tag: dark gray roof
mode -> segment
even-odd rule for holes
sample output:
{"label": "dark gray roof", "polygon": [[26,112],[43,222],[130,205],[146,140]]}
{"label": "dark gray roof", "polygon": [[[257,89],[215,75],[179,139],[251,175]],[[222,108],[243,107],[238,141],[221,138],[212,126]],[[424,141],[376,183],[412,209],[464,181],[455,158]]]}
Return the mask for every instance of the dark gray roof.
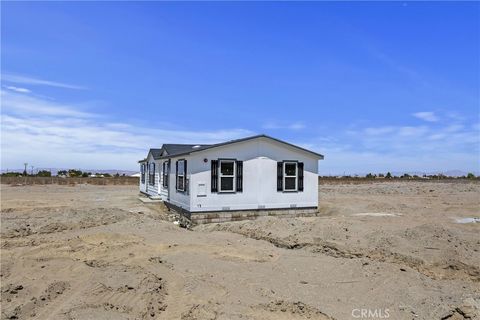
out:
{"label": "dark gray roof", "polygon": [[250,140],[260,138],[265,138],[273,140],[297,149],[314,155],[323,160],[324,156],[320,154],[303,148],[286,142],[269,136],[262,134],[239,139],[238,139],[216,144],[208,145],[201,145],[169,144],[165,144],[161,147],[166,150],[168,154],[164,156],[158,157],[161,159],[169,158],[171,157],[191,154],[192,153],[209,149],[231,144]]}
{"label": "dark gray roof", "polygon": [[187,154],[199,148],[203,148],[211,145],[205,145],[185,144],[164,144],[162,147],[166,152],[168,156],[173,156],[181,154]]}
{"label": "dark gray roof", "polygon": [[156,159],[160,158],[163,150],[163,148],[157,149],[159,148],[153,148],[149,150],[149,154],[150,152],[155,160]]}
{"label": "dark gray roof", "polygon": [[146,158],[139,160],[138,163],[146,162],[148,158],[148,155],[151,153],[154,159],[159,159],[161,156],[163,149],[164,148],[157,149],[159,148],[151,148],[148,153]]}
{"label": "dark gray roof", "polygon": [[[184,144],[165,144],[160,148],[152,148],[149,150],[149,154],[151,153],[154,159],[157,160],[163,158],[167,158],[173,156],[181,154],[187,154],[196,149],[197,148],[203,148],[211,145],[206,145]],[[147,161],[148,155],[147,158],[143,159],[137,162],[143,162]],[[163,150],[167,154],[163,157],[162,156]]]}

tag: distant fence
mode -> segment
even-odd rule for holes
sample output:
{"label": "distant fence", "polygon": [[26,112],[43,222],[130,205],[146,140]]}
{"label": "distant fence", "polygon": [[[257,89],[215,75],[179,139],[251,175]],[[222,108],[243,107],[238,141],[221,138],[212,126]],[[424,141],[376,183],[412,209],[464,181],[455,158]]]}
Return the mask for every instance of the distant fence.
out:
{"label": "distant fence", "polygon": [[23,184],[32,185],[44,185],[48,184],[69,185],[83,184],[102,185],[139,185],[139,177],[69,177],[65,178],[59,177],[0,177],[0,183],[2,184],[19,185]]}

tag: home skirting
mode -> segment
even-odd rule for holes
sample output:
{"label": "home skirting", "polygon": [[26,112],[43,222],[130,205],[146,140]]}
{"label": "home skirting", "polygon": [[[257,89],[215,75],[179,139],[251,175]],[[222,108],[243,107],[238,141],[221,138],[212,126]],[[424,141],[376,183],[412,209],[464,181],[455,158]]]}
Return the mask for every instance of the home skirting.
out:
{"label": "home skirting", "polygon": [[318,207],[290,208],[265,209],[245,210],[220,211],[202,212],[191,212],[166,202],[164,203],[168,208],[177,212],[184,218],[195,224],[215,223],[235,221],[248,220],[253,220],[259,217],[273,216],[284,217],[299,217],[318,216]]}

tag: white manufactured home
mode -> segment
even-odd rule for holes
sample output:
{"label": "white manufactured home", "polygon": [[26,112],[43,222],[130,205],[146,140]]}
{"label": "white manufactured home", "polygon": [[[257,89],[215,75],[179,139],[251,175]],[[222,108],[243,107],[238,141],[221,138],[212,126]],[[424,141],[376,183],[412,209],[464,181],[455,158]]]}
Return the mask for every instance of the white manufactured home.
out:
{"label": "white manufactured home", "polygon": [[265,135],[258,135],[241,139],[210,145],[165,144],[159,149],[151,149],[144,160],[139,161],[141,170],[140,191],[150,197],[163,200],[165,204],[195,223],[218,222],[253,218],[266,215],[309,215],[317,213],[318,201],[318,161],[323,159],[323,155]]}

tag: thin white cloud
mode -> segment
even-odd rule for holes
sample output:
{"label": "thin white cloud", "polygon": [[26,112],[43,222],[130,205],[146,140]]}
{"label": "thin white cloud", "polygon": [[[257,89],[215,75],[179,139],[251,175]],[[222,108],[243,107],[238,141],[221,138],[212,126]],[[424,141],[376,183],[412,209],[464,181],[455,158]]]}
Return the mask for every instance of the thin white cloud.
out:
{"label": "thin white cloud", "polygon": [[361,128],[351,128],[342,132],[337,132],[332,139],[310,138],[308,145],[310,149],[315,150],[325,155],[325,160],[320,162],[320,173],[325,174],[333,174],[371,172],[404,171],[444,172],[448,170],[458,170],[480,172],[480,125],[476,123],[459,123],[458,118],[450,123],[440,124],[435,123],[416,126],[385,126]]}
{"label": "thin white cloud", "polygon": [[434,112],[419,112],[411,114],[415,117],[428,122],[437,122],[439,119],[435,114]]}
{"label": "thin white cloud", "polygon": [[[2,168],[18,168],[26,161],[37,167],[76,167],[106,169],[137,169],[136,161],[144,157],[149,148],[158,147],[163,143],[214,143],[252,135],[251,130],[235,129],[196,131],[157,125],[153,127],[137,125],[123,121],[109,121],[106,117],[75,105],[53,101],[15,91],[1,90],[2,108],[1,131]],[[427,122],[417,126],[391,125],[346,128],[336,133],[331,131],[328,136],[313,138],[297,138],[296,143],[325,155],[325,160],[320,162],[320,173],[403,171],[440,171],[460,169],[466,171],[480,171],[480,124],[452,118],[449,123],[435,123]],[[286,123],[270,123],[271,127],[296,130],[306,127],[302,122]],[[450,119],[443,114],[441,119]]]}
{"label": "thin white cloud", "polygon": [[14,86],[4,86],[6,89],[17,92],[22,93],[29,93],[32,92],[28,89]]}
{"label": "thin white cloud", "polygon": [[429,130],[427,127],[423,126],[403,126],[398,128],[398,133],[400,136],[407,137],[419,137],[423,135]]}
{"label": "thin white cloud", "polygon": [[265,123],[262,127],[262,128],[267,129],[278,129],[297,130],[301,130],[307,127],[305,125],[303,122],[298,121],[290,123],[278,123],[274,121],[270,121]]}
{"label": "thin white cloud", "polygon": [[69,105],[61,104],[47,100],[3,90],[0,93],[2,104],[3,112],[11,113],[28,116],[35,115],[65,116],[76,117],[91,117],[95,115],[87,112],[81,111],[76,108]]}
{"label": "thin white cloud", "polygon": [[462,130],[463,128],[464,130],[464,125],[458,124],[451,124],[453,125],[449,125],[445,130],[445,131],[450,132],[457,132]]}
{"label": "thin white cloud", "polygon": [[374,136],[377,135],[382,135],[388,133],[390,133],[395,130],[395,128],[390,126],[385,126],[387,127],[371,127],[367,128],[364,130],[365,134]]}
{"label": "thin white cloud", "polygon": [[367,40],[363,39],[364,47],[371,56],[391,69],[402,75],[414,83],[426,87],[432,87],[431,83],[417,70],[411,67],[390,54],[388,54],[384,51],[380,50],[377,46]]}
{"label": "thin white cloud", "polygon": [[2,153],[2,168],[17,168],[26,161],[37,167],[76,167],[106,169],[138,169],[137,161],[145,156],[148,149],[154,147],[159,147],[163,143],[215,143],[255,134],[244,129],[210,130],[212,131],[173,130],[158,128],[151,128],[125,123],[110,121],[101,115],[86,112],[79,110],[75,106],[63,104],[19,94],[2,92],[1,147]]}
{"label": "thin white cloud", "polygon": [[319,162],[319,171],[320,175],[325,175],[336,174],[341,175],[345,174],[349,175],[365,173],[408,172],[422,172],[426,173],[437,172],[446,172],[452,170],[459,170],[467,172],[480,172],[480,167],[476,164],[480,160],[478,156],[468,152],[462,151],[448,154],[443,152],[437,154],[434,160],[431,154],[426,153],[421,153],[415,156],[404,154],[400,155],[381,152],[376,152],[352,150],[339,152],[336,152],[329,149],[323,149],[321,153],[325,155],[325,160]]}
{"label": "thin white cloud", "polygon": [[64,83],[41,79],[33,77],[28,76],[20,75],[6,73],[2,75],[2,81],[20,84],[47,86],[62,88],[68,89],[83,90],[88,89],[83,86],[75,85]]}

